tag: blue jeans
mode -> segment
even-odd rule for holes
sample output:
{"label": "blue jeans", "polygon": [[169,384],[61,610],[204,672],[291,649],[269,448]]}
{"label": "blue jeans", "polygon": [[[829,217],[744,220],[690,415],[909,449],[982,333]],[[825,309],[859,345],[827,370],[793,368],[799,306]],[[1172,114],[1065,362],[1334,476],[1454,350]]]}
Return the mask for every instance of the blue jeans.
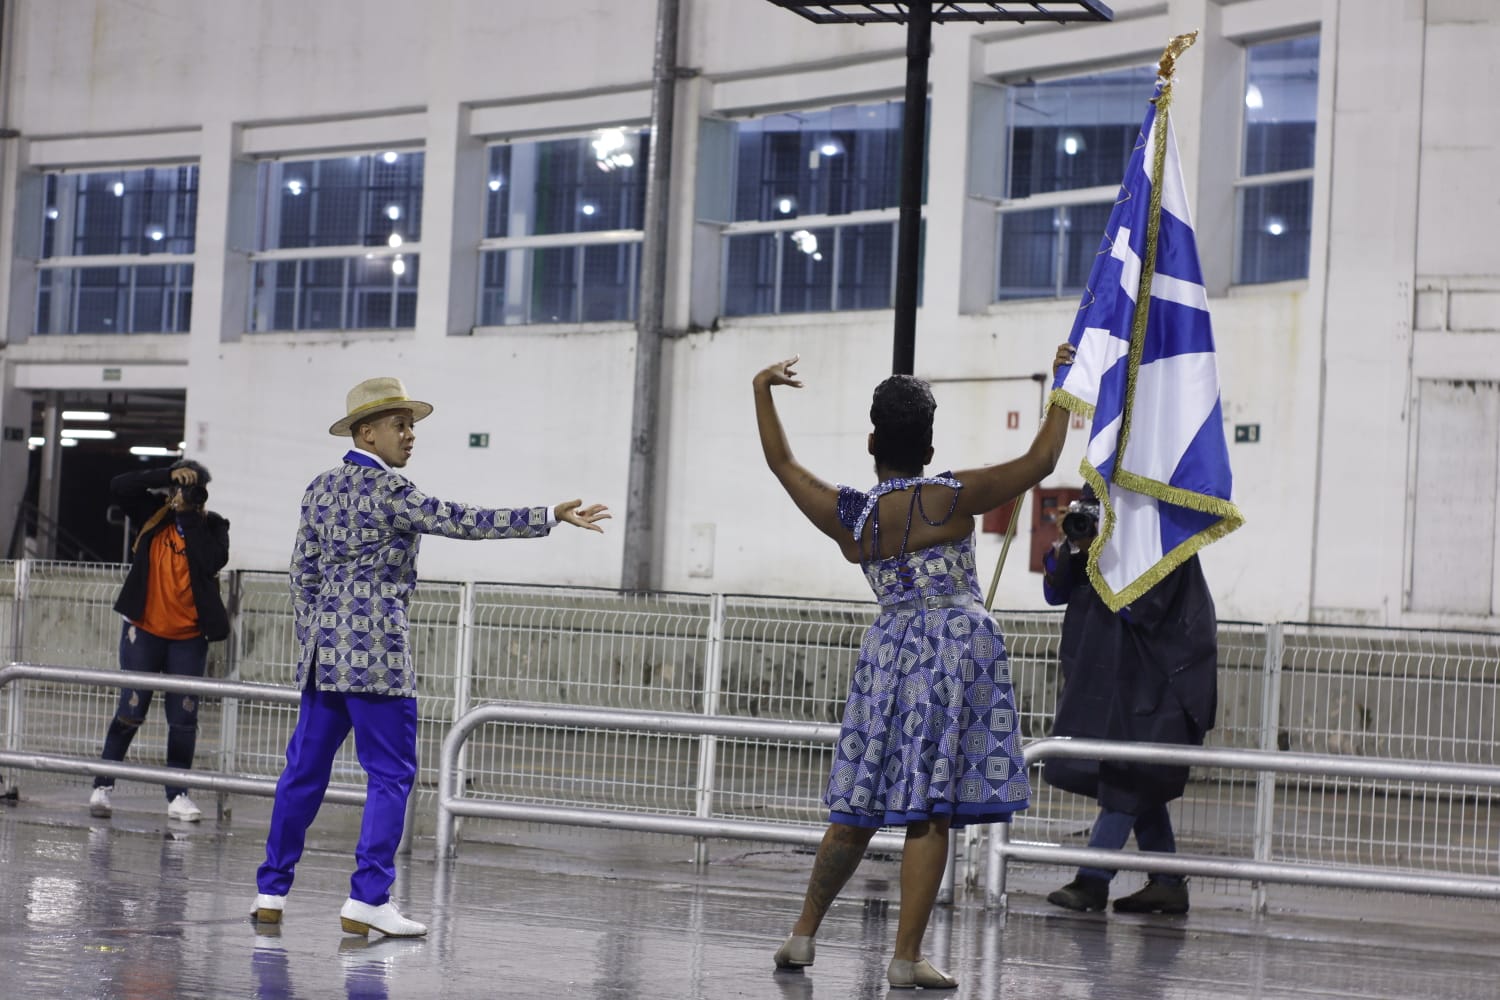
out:
{"label": "blue jeans", "polygon": [[388,901],[395,874],[395,856],[404,828],[406,804],[417,773],[417,712],[415,699],[365,693],[323,691],[316,688],[310,668],[308,681],[302,692],[298,721],[286,751],[286,765],[278,781],[266,847],[266,859],[257,872],[257,892],[272,895],[286,895],[293,883],[294,869],[304,850],[306,832],[320,808],[330,778],[333,759],[352,727],[357,757],[367,776],[367,791],[350,897],[378,907]]}
{"label": "blue jeans", "polygon": [[[179,640],[164,639],[127,622],[122,623],[119,659],[122,671],[202,678],[206,670],[208,643],[203,636]],[[162,692],[168,725],[166,766],[186,770],[191,769],[196,746],[198,697],[190,694]],[[122,761],[148,711],[154,691],[121,689],[116,712],[107,729],[101,756],[106,761]],[[167,785],[164,792],[168,801],[187,791],[186,787]],[[114,778],[100,775],[95,778],[93,787],[113,787]]]}
{"label": "blue jeans", "polygon": [[[1088,844],[1090,848],[1117,850],[1123,849],[1134,831],[1139,849],[1144,852],[1176,853],[1175,838],[1167,806],[1162,804],[1145,809],[1139,816],[1102,809],[1096,821]],[[1110,880],[1117,874],[1112,870],[1084,867],[1078,870],[1079,877],[1088,877]],[[1182,876],[1165,874],[1151,874],[1151,880],[1168,885],[1180,885],[1183,881]]]}

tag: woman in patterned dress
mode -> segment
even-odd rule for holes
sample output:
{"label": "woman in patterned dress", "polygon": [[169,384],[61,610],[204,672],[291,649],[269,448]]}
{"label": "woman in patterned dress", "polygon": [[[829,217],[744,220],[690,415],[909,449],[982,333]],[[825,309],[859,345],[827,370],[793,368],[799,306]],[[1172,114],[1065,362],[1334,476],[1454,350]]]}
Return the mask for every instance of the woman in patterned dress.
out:
{"label": "woman in patterned dress", "polygon": [[[827,484],[794,459],[774,404],[772,386],[801,387],[794,358],[763,368],[753,379],[758,430],[767,463],[803,515],[837,543],[847,561],[861,565],[881,608],[866,636],[851,681],[836,758],[825,796],[831,820],[816,856],[801,914],[774,959],[778,968],[801,968],[814,963],[814,936],[831,903],[856,869],[874,832],[883,825],[905,825],[899,923],[887,980],[893,988],[954,989],[958,982],[921,956],[921,944],[946,864],[949,829],[976,823],[1003,822],[1026,806],[1029,794],[1003,637],[984,606],[973,555],[974,517],[1023,494],[1053,471],[1066,438],[1068,413],[1052,406],[1027,453],[1010,462],[931,477],[921,474],[932,457],[933,400],[928,384],[911,376],[895,375],[875,387],[868,444],[879,483],[867,492]],[[1058,348],[1053,368],[1072,363],[1072,348],[1065,344]]]}

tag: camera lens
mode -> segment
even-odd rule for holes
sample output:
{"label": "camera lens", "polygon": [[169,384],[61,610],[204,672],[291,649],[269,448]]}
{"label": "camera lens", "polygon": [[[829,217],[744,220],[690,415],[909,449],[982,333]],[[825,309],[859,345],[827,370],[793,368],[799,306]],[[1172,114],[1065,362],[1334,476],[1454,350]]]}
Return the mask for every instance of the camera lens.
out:
{"label": "camera lens", "polygon": [[1086,538],[1095,533],[1097,521],[1093,515],[1083,511],[1071,511],[1064,515],[1061,524],[1065,536],[1074,541]]}

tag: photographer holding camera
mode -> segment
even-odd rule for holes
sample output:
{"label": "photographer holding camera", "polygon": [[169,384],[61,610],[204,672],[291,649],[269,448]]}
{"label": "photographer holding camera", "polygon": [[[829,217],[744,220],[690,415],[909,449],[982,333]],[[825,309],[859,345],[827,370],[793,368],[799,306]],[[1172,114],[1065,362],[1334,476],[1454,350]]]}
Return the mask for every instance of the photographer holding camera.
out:
{"label": "photographer holding camera", "polygon": [[[1045,556],[1044,595],[1049,605],[1067,604],[1058,656],[1063,685],[1051,735],[1199,746],[1214,724],[1216,709],[1217,627],[1214,605],[1195,554],[1120,612],[1112,612],[1087,579],[1087,555],[1097,536],[1100,505],[1091,488],[1085,485],[1083,499],[1071,505],[1060,523],[1062,537]],[[1091,761],[1048,760],[1044,765],[1044,778],[1055,787],[1096,798],[1100,808],[1088,845],[1092,848],[1122,850],[1134,831],[1140,851],[1175,853],[1175,837],[1166,803],[1183,795],[1188,767]],[[1188,887],[1181,876],[1153,872],[1143,889],[1114,901],[1115,912],[1179,914],[1189,911]],[[1104,910],[1113,870],[1083,867],[1071,882],[1046,897],[1055,905],[1078,911]]]}
{"label": "photographer holding camera", "polygon": [[[111,481],[110,491],[134,523],[143,523],[133,545],[129,571],[113,609],[123,616],[120,655],[121,670],[193,677],[205,675],[208,643],[228,637],[229,621],[219,593],[217,574],[229,558],[229,521],[205,508],[210,472],[197,462],[184,459],[167,468],[120,474]],[[168,723],[167,766],[186,770],[192,767],[197,731],[197,697],[171,692],[162,694]],[[122,761],[153,699],[153,691],[124,689],[108,728],[101,755],[104,760]],[[165,787],[170,819],[198,822],[202,814],[182,786]],[[110,817],[113,777],[96,776],[89,804],[92,816]],[[165,504],[153,495],[165,493]]]}

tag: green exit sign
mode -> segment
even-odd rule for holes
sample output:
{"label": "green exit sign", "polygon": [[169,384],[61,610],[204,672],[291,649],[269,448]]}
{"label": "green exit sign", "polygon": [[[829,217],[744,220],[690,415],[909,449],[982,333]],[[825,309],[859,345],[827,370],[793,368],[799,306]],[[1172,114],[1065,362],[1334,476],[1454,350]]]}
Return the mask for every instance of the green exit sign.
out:
{"label": "green exit sign", "polygon": [[469,447],[474,448],[487,448],[489,443],[489,433],[470,433],[468,439]]}

